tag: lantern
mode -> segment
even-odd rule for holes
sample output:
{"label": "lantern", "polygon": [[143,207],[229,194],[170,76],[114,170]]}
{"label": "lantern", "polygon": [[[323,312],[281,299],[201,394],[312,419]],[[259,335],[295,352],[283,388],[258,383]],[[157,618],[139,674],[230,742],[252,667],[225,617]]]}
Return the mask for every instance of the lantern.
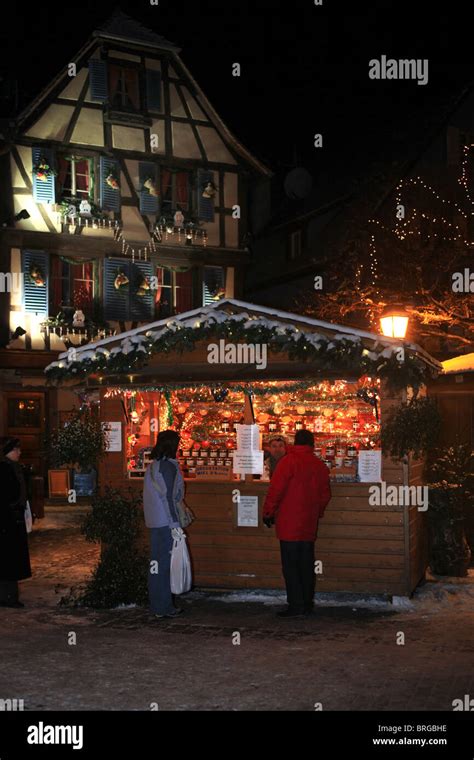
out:
{"label": "lantern", "polygon": [[381,329],[384,336],[404,339],[407,331],[409,318],[405,309],[402,305],[394,304],[385,309],[380,319]]}

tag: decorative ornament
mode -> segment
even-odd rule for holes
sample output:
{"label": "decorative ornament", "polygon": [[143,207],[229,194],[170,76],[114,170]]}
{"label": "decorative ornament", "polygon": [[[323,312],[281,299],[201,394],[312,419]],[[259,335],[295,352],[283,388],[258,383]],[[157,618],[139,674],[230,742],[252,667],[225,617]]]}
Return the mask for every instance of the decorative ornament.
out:
{"label": "decorative ornament", "polygon": [[48,181],[49,177],[57,175],[57,173],[48,163],[44,156],[41,156],[37,164],[33,165],[33,172],[37,179],[44,182]]}
{"label": "decorative ornament", "polygon": [[273,409],[274,414],[278,415],[282,412],[283,408],[281,404],[277,402],[274,406]]}
{"label": "decorative ornament", "polygon": [[206,448],[206,449],[210,447],[210,442],[207,440],[205,440],[201,442],[201,448]]}
{"label": "decorative ornament", "polygon": [[186,406],[182,404],[177,407],[177,410],[179,414],[183,414],[186,412],[187,408]]}
{"label": "decorative ornament", "polygon": [[106,178],[106,182],[108,186],[115,190],[119,190],[119,182],[117,177],[116,177],[111,171]]}
{"label": "decorative ornament", "polygon": [[269,419],[269,415],[265,413],[261,413],[257,415],[257,420],[263,424],[265,424]]}
{"label": "decorative ornament", "polygon": [[223,412],[223,416],[228,419],[228,418],[232,417],[232,412],[230,410],[226,410]]}
{"label": "decorative ornament", "polygon": [[138,424],[139,420],[139,415],[137,411],[135,410],[133,410],[130,414],[130,419],[132,423],[137,424]]}
{"label": "decorative ornament", "polygon": [[43,271],[40,266],[36,265],[37,264],[32,264],[30,268],[30,278],[32,282],[34,282],[35,286],[40,287],[44,287],[46,283],[45,277]]}
{"label": "decorative ornament", "polygon": [[207,416],[208,414],[208,410],[204,409],[200,409],[199,412],[199,414],[203,417]]}
{"label": "decorative ornament", "polygon": [[79,209],[79,213],[82,215],[87,216],[91,216],[91,214],[92,208],[90,203],[85,199],[80,202]]}
{"label": "decorative ornament", "polygon": [[129,282],[129,278],[127,277],[123,271],[119,271],[114,281],[114,286],[117,291],[125,289],[128,286]]}
{"label": "decorative ornament", "polygon": [[296,409],[297,414],[302,415],[304,415],[306,411],[306,408],[303,406],[298,406]]}
{"label": "decorative ornament", "polygon": [[216,402],[220,402],[224,401],[227,396],[228,396],[229,390],[225,388],[220,388],[218,389],[212,389],[212,395],[214,399]]}
{"label": "decorative ornament", "polygon": [[82,310],[78,309],[79,310],[76,310],[73,316],[73,327],[82,328],[85,326],[85,316]]}
{"label": "decorative ornament", "polygon": [[146,296],[150,291],[150,284],[147,277],[143,276],[141,280],[140,284],[136,292],[136,296],[142,297]]}
{"label": "decorative ornament", "polygon": [[159,196],[159,192],[155,181],[152,177],[148,177],[145,181],[143,185],[148,191],[151,196],[157,197]]}
{"label": "decorative ornament", "polygon": [[184,225],[184,216],[181,210],[177,210],[174,215],[174,225],[179,228],[182,228]]}
{"label": "decorative ornament", "polygon": [[217,193],[217,188],[214,182],[210,181],[205,184],[202,194],[202,197],[210,199],[215,197]]}

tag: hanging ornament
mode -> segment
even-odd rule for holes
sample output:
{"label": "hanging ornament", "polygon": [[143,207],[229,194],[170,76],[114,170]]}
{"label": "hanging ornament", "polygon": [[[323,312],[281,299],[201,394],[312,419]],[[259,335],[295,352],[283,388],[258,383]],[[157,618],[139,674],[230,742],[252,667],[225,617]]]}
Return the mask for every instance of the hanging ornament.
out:
{"label": "hanging ornament", "polygon": [[205,184],[202,194],[202,197],[206,198],[211,199],[215,197],[217,193],[217,188],[214,182],[210,181]]}
{"label": "hanging ornament", "polygon": [[222,402],[228,396],[229,390],[225,388],[220,388],[218,389],[212,389],[212,395],[215,401],[218,402]]}
{"label": "hanging ornament", "polygon": [[263,424],[265,424],[269,419],[269,415],[266,413],[259,413],[257,417],[257,420]]}
{"label": "hanging ornament", "polygon": [[128,285],[129,283],[129,279],[122,270],[121,272],[118,272],[114,281],[114,288],[119,291],[125,289]]}
{"label": "hanging ornament", "polygon": [[136,296],[142,297],[146,296],[150,291],[150,284],[147,277],[143,276],[141,280],[140,284],[136,292]]}
{"label": "hanging ornament", "polygon": [[139,421],[139,415],[137,411],[135,410],[133,410],[130,414],[130,419],[132,423],[137,424]]}
{"label": "hanging ornament", "polygon": [[232,416],[232,412],[230,410],[226,410],[222,413],[224,417],[228,419]]}
{"label": "hanging ornament", "polygon": [[111,172],[110,172],[106,178],[106,182],[108,186],[115,190],[119,190],[119,182],[117,177]]}
{"label": "hanging ornament", "polygon": [[148,177],[145,181],[143,185],[148,191],[150,195],[155,197],[159,196],[159,192],[155,181],[153,177]]}
{"label": "hanging ornament", "polygon": [[207,416],[208,414],[208,410],[204,409],[200,409],[199,412],[199,414],[203,417]]}
{"label": "hanging ornament", "polygon": [[40,266],[36,265],[37,264],[32,264],[30,268],[30,278],[33,283],[38,287],[44,287],[46,283],[45,277],[43,271]]}
{"label": "hanging ornament", "polygon": [[174,226],[180,229],[184,226],[184,216],[181,210],[178,209],[175,213],[174,216]]}
{"label": "hanging ornament", "polygon": [[179,414],[183,414],[186,412],[187,408],[188,407],[182,404],[177,407],[177,410]]}
{"label": "hanging ornament", "polygon": [[296,409],[297,414],[302,415],[304,415],[306,411],[306,408],[303,406],[298,406]]}
{"label": "hanging ornament", "polygon": [[273,410],[274,414],[278,415],[282,412],[283,408],[281,404],[277,402],[277,403],[274,404]]}

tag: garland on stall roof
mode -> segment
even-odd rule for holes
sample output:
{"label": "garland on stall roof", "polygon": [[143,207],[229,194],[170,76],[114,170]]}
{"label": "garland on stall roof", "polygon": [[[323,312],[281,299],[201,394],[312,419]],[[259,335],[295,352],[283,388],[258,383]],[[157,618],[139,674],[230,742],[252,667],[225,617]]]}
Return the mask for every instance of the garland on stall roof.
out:
{"label": "garland on stall roof", "polygon": [[45,371],[49,380],[53,382],[82,378],[103,373],[114,375],[131,375],[147,364],[151,355],[191,351],[203,340],[229,338],[234,343],[267,344],[269,349],[276,353],[286,352],[290,359],[313,363],[315,378],[329,371],[356,376],[373,375],[386,379],[392,390],[400,390],[409,386],[416,392],[432,373],[422,360],[406,350],[404,361],[400,361],[395,354],[400,346],[386,347],[378,353],[364,347],[359,337],[342,334],[329,338],[320,334],[304,333],[291,325],[269,324],[266,319],[237,315],[218,315],[214,312],[205,316],[202,322],[197,319],[192,326],[176,321],[171,321],[159,331],[124,338],[120,347],[115,347],[110,351],[103,347],[78,353],[74,357],[51,363]]}

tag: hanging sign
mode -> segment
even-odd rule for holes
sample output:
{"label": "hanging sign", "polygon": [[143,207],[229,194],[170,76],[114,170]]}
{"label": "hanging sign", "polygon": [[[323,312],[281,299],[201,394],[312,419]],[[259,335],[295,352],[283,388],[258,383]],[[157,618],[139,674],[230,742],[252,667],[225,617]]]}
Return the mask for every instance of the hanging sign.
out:
{"label": "hanging sign", "polygon": [[381,450],[360,450],[358,456],[358,474],[361,482],[381,482],[382,462],[382,454]]}
{"label": "hanging sign", "polygon": [[113,421],[114,422],[106,422],[102,423],[102,427],[106,433],[106,440],[107,438],[106,449],[107,452],[122,452],[122,423]]}
{"label": "hanging sign", "polygon": [[264,464],[264,452],[259,450],[247,451],[240,451],[238,450],[234,452],[233,463],[233,472],[239,474],[263,474]]}
{"label": "hanging sign", "polygon": [[260,430],[258,424],[236,424],[235,427],[237,435],[237,450],[241,452],[258,451],[260,448]]}
{"label": "hanging sign", "polygon": [[251,496],[241,495],[237,505],[237,527],[258,527],[258,496]]}

